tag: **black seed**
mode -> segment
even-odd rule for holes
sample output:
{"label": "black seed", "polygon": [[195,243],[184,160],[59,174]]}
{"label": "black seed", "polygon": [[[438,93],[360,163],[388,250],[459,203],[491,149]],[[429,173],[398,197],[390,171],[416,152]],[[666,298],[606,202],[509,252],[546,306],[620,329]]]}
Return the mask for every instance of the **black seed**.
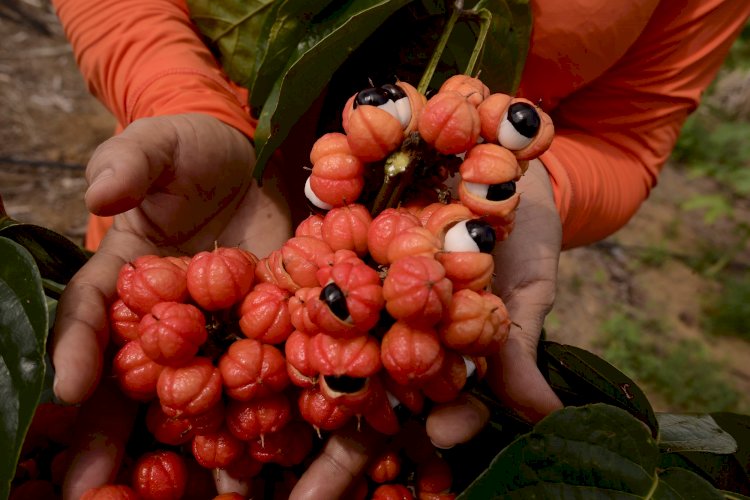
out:
{"label": "black seed", "polygon": [[359,105],[366,105],[379,106],[388,102],[390,96],[387,91],[380,87],[375,87],[369,88],[363,90],[358,93],[354,101],[353,106],[355,108]]}
{"label": "black seed", "polygon": [[518,102],[510,105],[508,112],[507,117],[510,122],[519,133],[525,137],[530,138],[535,137],[540,127],[540,120],[539,115],[533,106],[524,102]]}
{"label": "black seed", "polygon": [[340,393],[349,393],[347,394],[355,393],[363,389],[367,381],[367,378],[359,377],[353,377],[345,375],[338,376],[334,375],[326,375],[324,377],[326,385],[333,390]]}
{"label": "black seed", "polygon": [[477,220],[470,220],[466,222],[466,227],[470,237],[472,238],[479,248],[480,252],[485,253],[491,253],[494,248],[496,239],[495,231],[490,225],[485,222]]}
{"label": "black seed", "polygon": [[505,200],[509,198],[516,193],[516,185],[515,181],[510,181],[502,183],[494,184],[490,185],[488,190],[486,199],[490,201],[501,201]]}
{"label": "black seed", "polygon": [[334,315],[343,320],[347,320],[350,315],[346,303],[346,299],[341,289],[333,281],[324,287],[321,292],[319,298],[327,304]]}
{"label": "black seed", "polygon": [[387,94],[389,99],[395,102],[396,101],[402,98],[407,97],[407,95],[404,90],[400,87],[396,85],[392,84],[386,84],[381,87]]}

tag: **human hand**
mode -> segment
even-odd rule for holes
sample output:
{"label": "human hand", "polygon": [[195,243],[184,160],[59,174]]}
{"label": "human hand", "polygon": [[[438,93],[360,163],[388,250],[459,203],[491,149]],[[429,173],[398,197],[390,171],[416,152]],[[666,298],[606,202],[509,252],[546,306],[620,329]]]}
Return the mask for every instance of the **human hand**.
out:
{"label": "human hand", "polygon": [[[517,184],[517,191],[521,193],[521,202],[516,213],[516,226],[507,240],[497,245],[495,252],[495,293],[503,299],[513,323],[507,340],[501,352],[489,359],[487,379],[491,388],[504,404],[528,421],[535,422],[563,405],[543,377],[536,364],[536,354],[544,319],[553,306],[562,234],[561,223],[555,205],[549,177],[540,161],[532,160],[526,173]],[[427,419],[427,431],[436,446],[446,448],[468,441],[482,429],[489,419],[489,411],[482,403],[470,396],[464,396],[457,401],[437,407]]]}
{"label": "human hand", "polygon": [[[56,371],[54,388],[57,398],[68,403],[79,403],[93,394],[104,368],[104,352],[108,342],[107,306],[115,299],[117,274],[123,264],[145,254],[193,254],[213,247],[215,242],[223,246],[241,246],[261,256],[280,246],[292,233],[285,202],[272,182],[265,183],[262,189],[252,180],[251,169],[254,159],[253,147],[239,131],[209,116],[197,115],[175,115],[135,121],[121,134],[105,142],[96,150],[87,167],[86,175],[89,185],[86,195],[86,207],[97,215],[114,215],[114,222],[96,253],[70,281],[58,305],[52,348],[52,359]],[[117,448],[108,447],[96,462],[101,466],[97,474],[84,474],[66,482],[65,497],[76,498],[89,487],[103,483],[116,464]],[[100,434],[109,439],[109,430],[104,428]]]}

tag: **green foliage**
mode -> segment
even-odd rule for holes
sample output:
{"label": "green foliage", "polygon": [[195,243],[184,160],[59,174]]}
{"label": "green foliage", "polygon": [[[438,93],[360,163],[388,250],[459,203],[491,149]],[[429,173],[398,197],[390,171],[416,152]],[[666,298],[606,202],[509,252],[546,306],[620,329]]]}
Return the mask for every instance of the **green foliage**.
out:
{"label": "green foliage", "polygon": [[702,321],[704,328],[712,334],[723,335],[732,335],[750,341],[750,274],[746,271],[739,274],[725,274],[720,277],[721,292],[708,298],[704,304]]}
{"label": "green foliage", "polygon": [[736,68],[745,69],[750,68],[750,23],[747,23],[732,47],[725,62],[725,67],[732,69]]}
{"label": "green foliage", "polygon": [[520,437],[504,449],[485,472],[460,495],[458,499],[519,498],[686,498],[722,499],[723,495],[706,480],[684,468],[659,469],[659,446],[644,426],[627,412],[617,407],[599,404],[575,408],[566,408],[553,413],[538,423],[531,432]]}
{"label": "green foliage", "polygon": [[[750,143],[747,139],[750,135],[750,123],[730,120],[717,111],[705,113],[695,113],[686,121],[672,155],[673,160],[686,166],[694,175],[713,178],[732,196],[746,196],[750,194],[750,171],[747,167],[750,162]],[[731,196],[724,202],[731,206],[732,202]],[[709,200],[713,206],[717,206],[716,201]],[[697,203],[708,204],[705,200]]]}
{"label": "green foliage", "polygon": [[677,411],[696,412],[736,410],[739,403],[739,395],[726,381],[721,374],[722,366],[709,356],[702,344],[693,341],[681,340],[676,343],[667,337],[664,326],[638,320],[621,313],[614,313],[602,326],[605,348],[604,357],[633,378],[661,395]]}
{"label": "green foliage", "polygon": [[[395,76],[415,84],[410,68],[418,68],[418,81],[427,66],[453,2],[429,0],[347,0],[342,2],[273,0],[233,1],[189,0],[192,19],[217,55],[228,75],[236,82],[250,89],[250,104],[259,121],[254,139],[257,153],[255,175],[259,179],[267,162],[314,103],[328,91],[339,99],[337,106],[324,105],[324,110],[341,109],[341,105],[354,92],[340,92],[347,84],[335,81],[359,82],[357,90],[366,87],[367,78],[380,82],[377,75],[386,75],[390,82]],[[435,85],[445,78],[446,63],[450,74],[463,73],[480,31],[479,19],[487,13],[490,19],[489,31],[479,55],[478,69],[482,72],[483,81],[495,91],[513,91],[518,83],[527,52],[531,25],[531,11],[527,0],[482,0],[466,3],[460,17],[465,18],[449,41]],[[340,71],[344,64],[358,59],[360,71]]]}
{"label": "green foliage", "polygon": [[0,296],[0,447],[3,451],[0,456],[0,498],[6,498],[10,489],[10,482],[15,473],[16,463],[26,434],[42,391],[45,373],[45,346],[48,328],[48,311],[40,274],[31,254],[19,244],[4,237],[0,237]]}

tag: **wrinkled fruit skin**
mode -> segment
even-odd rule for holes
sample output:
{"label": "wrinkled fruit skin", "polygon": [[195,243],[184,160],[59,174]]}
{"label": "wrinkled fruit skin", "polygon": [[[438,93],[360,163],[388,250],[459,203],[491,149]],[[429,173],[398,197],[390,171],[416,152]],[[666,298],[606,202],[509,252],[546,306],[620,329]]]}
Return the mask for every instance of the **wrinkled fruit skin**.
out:
{"label": "wrinkled fruit skin", "polygon": [[206,251],[196,254],[191,260],[187,270],[187,287],[191,297],[203,308],[210,311],[225,309],[239,302],[248,292],[253,284],[256,264],[258,259],[248,251],[235,247],[219,247],[210,252]]}
{"label": "wrinkled fruit skin", "polygon": [[286,369],[286,362],[282,353],[276,347],[251,339],[241,339],[231,344],[228,350],[221,358],[219,362],[219,368],[224,385],[224,389],[227,395],[238,400],[247,401],[257,397],[264,397],[283,390],[289,384],[289,380]]}
{"label": "wrinkled fruit skin", "polygon": [[130,309],[140,316],[147,314],[156,303],[168,301],[183,302],[188,298],[188,292],[185,268],[177,264],[174,259],[160,257],[153,255],[146,255],[138,258],[131,263],[124,264],[119,271],[116,288],[119,296],[127,306]]}
{"label": "wrinkled fruit skin", "polygon": [[452,298],[452,283],[446,278],[443,266],[433,258],[422,256],[407,256],[392,263],[383,284],[383,294],[388,312],[395,318],[409,323],[430,326],[434,325],[441,320],[444,312],[450,305]]}
{"label": "wrinkled fruit skin", "polygon": [[219,369],[213,366],[209,359],[202,357],[196,357],[188,363],[179,367],[165,367],[159,377],[157,384],[157,393],[163,409],[166,414],[172,416],[193,416],[203,413],[219,402],[222,392],[222,381]]}
{"label": "wrinkled fruit skin", "polygon": [[171,451],[158,451],[145,454],[136,462],[133,473],[133,489],[144,500],[180,499],[185,493],[185,489],[187,482],[187,470],[183,457]]}
{"label": "wrinkled fruit skin", "polygon": [[480,118],[476,107],[465,97],[452,89],[438,93],[429,99],[419,119],[418,128],[421,137],[438,151],[444,154],[457,154],[465,152],[476,143],[480,133]]}
{"label": "wrinkled fruit skin", "polygon": [[156,363],[167,366],[180,366],[188,361],[197,354],[199,348],[207,339],[207,333],[203,313],[193,305],[173,302],[162,302],[154,306],[149,314],[143,317],[139,325],[139,341],[145,354]]}
{"label": "wrinkled fruit skin", "polygon": [[431,329],[414,327],[402,322],[396,322],[383,337],[381,344],[381,359],[384,367],[395,381],[401,384],[409,386],[420,386],[437,374],[443,361],[444,351],[435,332]]}

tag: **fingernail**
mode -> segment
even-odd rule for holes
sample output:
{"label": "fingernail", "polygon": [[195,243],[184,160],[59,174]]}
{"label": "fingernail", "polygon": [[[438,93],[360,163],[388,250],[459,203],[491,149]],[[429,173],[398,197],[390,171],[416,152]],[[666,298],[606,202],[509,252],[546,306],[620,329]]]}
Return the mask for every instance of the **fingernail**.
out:
{"label": "fingernail", "polygon": [[447,446],[444,446],[437,443],[431,439],[430,440],[431,442],[434,447],[443,450],[448,450],[456,446],[455,445],[455,444]]}

